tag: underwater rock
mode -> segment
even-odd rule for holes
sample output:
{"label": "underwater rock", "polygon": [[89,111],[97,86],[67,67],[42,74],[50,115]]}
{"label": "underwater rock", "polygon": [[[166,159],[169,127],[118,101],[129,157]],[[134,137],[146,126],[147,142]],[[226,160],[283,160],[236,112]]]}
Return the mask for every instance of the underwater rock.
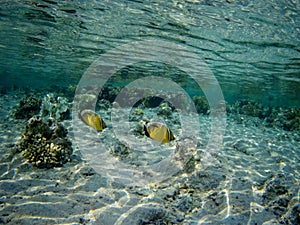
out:
{"label": "underwater rock", "polygon": [[195,204],[195,201],[192,196],[186,195],[182,195],[184,196],[179,196],[178,201],[177,201],[173,204],[178,210],[182,212],[187,213],[191,212],[194,207],[195,207],[194,202]]}
{"label": "underwater rock", "polygon": [[137,121],[135,122],[142,120],[143,116],[144,116],[144,112],[143,109],[139,108],[134,108],[130,114],[129,120],[132,121]]}
{"label": "underwater rock", "polygon": [[111,154],[115,157],[120,158],[118,159],[123,160],[128,157],[130,153],[130,149],[125,145],[120,142],[116,142],[111,146],[109,148],[110,155]]}
{"label": "underwater rock", "polygon": [[59,123],[58,123],[53,119],[49,119],[45,121],[38,116],[34,116],[26,123],[25,130],[20,140],[17,144],[17,148],[22,154],[26,161],[32,164],[37,167],[42,168],[50,168],[60,166],[68,161],[70,156],[72,153],[72,149],[71,142],[67,138],[67,130]]}
{"label": "underwater rock", "polygon": [[39,97],[31,96],[33,95],[28,95],[21,99],[14,113],[14,117],[17,119],[28,119],[35,115],[36,115],[39,113],[41,104],[41,100]]}
{"label": "underwater rock", "polygon": [[258,103],[252,101],[244,100],[237,100],[232,106],[230,110],[230,112],[233,112],[238,114],[242,114],[250,116],[264,118],[267,116],[262,113],[266,110],[264,110],[262,105]]}
{"label": "underwater rock", "polygon": [[213,192],[207,196],[202,200],[204,203],[201,208],[201,209],[197,215],[198,218],[201,218],[208,214],[212,215],[216,215],[223,211],[227,207],[226,197],[226,193],[223,191],[219,191],[221,192]]}
{"label": "underwater rock", "polygon": [[168,117],[172,115],[172,109],[167,102],[164,102],[160,104],[158,111],[158,115],[162,115]]}
{"label": "underwater rock", "polygon": [[62,121],[60,120],[68,119],[70,116],[70,109],[69,111],[70,104],[68,101],[68,99],[63,97],[56,97],[53,93],[49,93],[43,98],[40,113],[41,117],[46,118],[52,118],[57,121]]}
{"label": "underwater rock", "polygon": [[293,108],[289,109],[281,110],[277,117],[273,122],[274,123],[278,126],[285,130],[290,131],[296,130],[300,130],[300,109],[294,109]]}
{"label": "underwater rock", "polygon": [[288,213],[287,218],[283,218],[280,222],[280,224],[300,224],[300,204],[299,204],[295,206],[294,206],[291,211],[291,212]]}
{"label": "underwater rock", "polygon": [[136,108],[133,112],[134,115],[143,115],[144,113],[142,109],[138,108]]}
{"label": "underwater rock", "polygon": [[203,192],[218,188],[218,187],[226,178],[225,172],[220,169],[216,167],[207,166],[207,170],[203,171],[198,171],[192,175],[187,183],[187,187],[194,189],[203,191]]}
{"label": "underwater rock", "polygon": [[209,108],[210,110],[208,102],[205,96],[195,96],[194,95],[193,100],[195,104],[196,109],[198,113],[203,113],[201,114],[208,115],[209,113]]}
{"label": "underwater rock", "polygon": [[150,121],[144,118],[142,118],[136,125],[132,130],[134,134],[138,135],[136,136],[141,136],[145,135],[144,127],[145,121],[149,121],[148,122]]}
{"label": "underwater rock", "polygon": [[104,86],[101,91],[101,92],[98,97],[98,100],[104,99],[107,100],[112,103],[114,101],[121,89],[120,87],[114,87],[111,85],[107,85],[109,86]]}
{"label": "underwater rock", "polygon": [[104,99],[101,99],[97,101],[97,107],[99,107],[100,111],[109,111],[107,110],[111,109],[112,105],[109,101]]}
{"label": "underwater rock", "polygon": [[6,196],[2,196],[1,198],[0,196],[0,204],[2,204],[6,202],[7,201],[7,197]]}
{"label": "underwater rock", "polygon": [[197,151],[197,145],[196,141],[191,138],[185,137],[187,138],[182,138],[176,142],[176,148],[174,158],[182,169],[186,172],[189,173],[193,171],[195,167],[195,160],[194,156],[196,155]]}
{"label": "underwater rock", "polygon": [[261,104],[253,101],[243,100],[238,100],[231,106],[228,109],[229,112],[238,114],[239,115],[246,115],[254,117],[257,117],[261,119],[265,119],[270,117],[274,117],[274,115],[276,115],[276,109],[269,106],[264,106]]}
{"label": "underwater rock", "polygon": [[252,101],[244,100],[238,100],[233,105],[228,107],[227,111],[233,114],[236,114],[236,119],[240,122],[245,122],[243,117],[240,115],[245,115],[262,119],[256,124],[263,124],[269,127],[277,127],[282,129],[288,131],[300,130],[300,109],[296,108],[281,108],[268,106],[264,106],[258,103]]}
{"label": "underwater rock", "polygon": [[158,107],[163,101],[163,99],[159,97],[153,96],[154,97],[150,96],[152,97],[147,97],[143,99],[142,104],[143,105],[146,107],[153,108]]}
{"label": "underwater rock", "polygon": [[[264,190],[262,197],[262,202],[267,211],[275,215],[277,220],[281,221],[280,224],[299,224],[291,222],[297,220],[297,214],[295,215],[295,211],[290,211],[291,208],[296,209],[299,202],[296,200],[298,195],[298,186],[294,184],[298,182],[296,181],[294,175],[287,173],[280,172],[269,177],[264,181],[263,181],[257,185],[257,190]],[[299,220],[299,213],[298,218]]]}
{"label": "underwater rock", "polygon": [[122,224],[135,224],[140,225],[153,224],[162,224],[160,225],[169,224],[183,224],[179,222],[183,220],[181,218],[173,212],[161,206],[155,205],[151,206],[149,203],[150,206],[147,205],[138,207],[135,211],[124,219]]}

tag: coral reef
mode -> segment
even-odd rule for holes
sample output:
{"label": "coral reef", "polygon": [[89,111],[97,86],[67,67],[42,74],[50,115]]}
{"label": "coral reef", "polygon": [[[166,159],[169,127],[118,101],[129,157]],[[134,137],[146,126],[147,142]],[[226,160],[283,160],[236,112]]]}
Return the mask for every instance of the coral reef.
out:
{"label": "coral reef", "polygon": [[170,107],[168,102],[164,102],[159,105],[158,115],[162,115],[168,117],[170,117],[172,114],[172,108]]}
{"label": "coral reef", "polygon": [[261,104],[252,101],[244,100],[239,100],[241,101],[237,101],[230,107],[229,111],[234,113],[246,115],[256,117],[258,117],[262,119],[267,117],[271,114],[272,110],[271,107],[261,105]]}
{"label": "coral reef", "polygon": [[20,101],[17,108],[15,109],[14,113],[14,117],[17,119],[28,119],[35,115],[36,115],[39,113],[41,104],[41,99],[32,95],[28,95],[24,97],[20,100]]}
{"label": "coral reef", "polygon": [[242,101],[237,101],[232,105],[227,108],[228,112],[236,115],[240,121],[240,115],[245,115],[258,118],[262,120],[260,122],[269,127],[278,127],[288,131],[300,130],[300,109],[290,108],[281,108],[277,107],[265,106],[255,102],[246,100],[240,100]]}
{"label": "coral reef", "polygon": [[109,86],[104,86],[102,90],[101,91],[101,92],[98,97],[99,100],[104,99],[105,99],[112,103],[113,102],[120,91],[122,89],[119,87],[114,87],[111,85],[107,85]]}
{"label": "coral reef", "polygon": [[69,118],[70,114],[69,106],[70,104],[68,101],[68,99],[64,97],[56,97],[53,93],[49,93],[43,98],[40,113],[41,117],[52,118],[58,121],[60,121]]}
{"label": "coral reef", "polygon": [[207,115],[209,114],[209,108],[210,110],[208,102],[205,96],[194,96],[193,98],[193,102],[194,101],[197,112],[202,114]]}
{"label": "coral reef", "polygon": [[129,116],[130,121],[134,121],[136,122],[140,121],[143,117],[144,116],[144,112],[142,108],[133,108],[131,113],[130,114],[130,118]]}
{"label": "coral reef", "polygon": [[293,109],[295,108],[287,109],[283,109],[279,108],[276,113],[273,114],[272,117],[269,117],[268,122],[269,124],[273,124],[275,126],[280,127],[285,130],[289,131],[300,130],[300,109]]}
{"label": "coral reef", "polygon": [[72,149],[71,142],[66,138],[67,131],[61,124],[56,122],[52,118],[45,121],[38,116],[34,116],[26,123],[25,130],[20,140],[17,144],[17,148],[22,154],[26,160],[35,166],[42,168],[50,168],[60,166],[69,160],[69,157],[72,153]]}
{"label": "coral reef", "polygon": [[159,106],[159,105],[165,100],[159,97],[153,96],[154,97],[150,96],[152,97],[147,97],[142,100],[142,105],[144,105],[146,107],[154,108]]}

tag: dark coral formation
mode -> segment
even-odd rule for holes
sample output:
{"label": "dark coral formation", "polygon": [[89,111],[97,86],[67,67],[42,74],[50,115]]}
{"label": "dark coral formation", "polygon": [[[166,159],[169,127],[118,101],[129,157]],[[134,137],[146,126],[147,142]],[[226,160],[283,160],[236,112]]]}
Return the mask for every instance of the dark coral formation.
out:
{"label": "dark coral formation", "polygon": [[[252,121],[254,125],[261,124],[270,127],[277,127],[289,131],[300,130],[300,108],[284,108],[265,105],[249,100],[239,100],[230,105],[227,105],[227,112],[235,116],[241,123],[245,119],[243,115],[258,118]],[[150,95],[141,99],[135,103],[134,107],[149,108],[153,108],[160,107],[158,114],[165,116],[170,116],[176,108],[163,99],[162,96],[156,96],[157,92],[153,92],[153,97],[150,91]],[[98,97],[99,102],[105,100],[111,103],[116,99],[122,88],[111,86],[105,86]],[[193,102],[198,113],[204,115],[210,115],[210,108],[209,103],[205,96],[194,95],[193,98]],[[134,96],[144,96],[144,92],[147,91],[143,89],[135,89],[126,91],[126,96],[123,96],[124,102],[119,102],[121,107],[127,106],[128,99]],[[181,102],[180,95],[175,93],[172,99],[176,98],[177,102]],[[184,101],[182,105],[186,106]]]}
{"label": "dark coral formation", "polygon": [[269,123],[273,124],[278,127],[280,127],[285,130],[289,131],[300,130],[300,109],[292,109],[294,108],[288,109],[283,109],[279,108],[273,117],[273,118],[268,119],[270,120]]}
{"label": "dark coral formation", "polygon": [[240,101],[236,101],[230,108],[230,112],[251,116],[255,117],[264,118],[270,115],[271,111],[270,107],[265,107],[258,103],[252,101],[242,100]]}
{"label": "dark coral formation", "polygon": [[101,99],[105,99],[112,103],[114,101],[121,89],[120,87],[114,87],[111,85],[107,85],[109,86],[104,86],[100,93],[98,97],[99,101]]}
{"label": "dark coral formation", "polygon": [[238,115],[245,115],[249,116],[256,117],[262,120],[262,124],[271,127],[278,127],[288,131],[300,130],[300,109],[288,108],[284,109],[279,107],[264,106],[261,104],[251,101],[246,100],[242,100],[236,102],[232,105],[227,108],[228,112]]}
{"label": "dark coral formation", "polygon": [[210,110],[208,102],[205,96],[194,96],[193,99],[197,112],[202,114],[204,115],[208,115],[209,113],[209,108]]}
{"label": "dark coral formation", "polygon": [[50,168],[60,166],[69,160],[69,157],[72,153],[72,149],[71,142],[67,138],[67,131],[61,124],[56,122],[52,119],[48,119],[47,121],[43,121],[40,117],[34,116],[26,123],[25,130],[20,140],[17,145],[17,149],[22,152],[22,154],[26,160],[35,166],[42,168]]}
{"label": "dark coral formation", "polygon": [[28,119],[35,115],[36,115],[39,113],[41,104],[41,99],[32,95],[28,95],[21,99],[14,113],[14,117],[17,119]]}

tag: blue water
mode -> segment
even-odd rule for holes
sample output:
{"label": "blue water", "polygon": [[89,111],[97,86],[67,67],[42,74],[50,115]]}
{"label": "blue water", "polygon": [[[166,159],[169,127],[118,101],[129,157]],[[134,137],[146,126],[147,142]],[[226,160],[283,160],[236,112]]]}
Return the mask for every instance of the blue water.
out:
{"label": "blue water", "polygon": [[300,93],[300,17],[299,13],[300,7],[299,1],[293,0],[252,1],[246,0],[208,1],[204,0],[168,1],[122,1],[118,0],[108,1],[83,1],[79,0],[71,1],[34,1],[2,0],[0,4],[0,60],[1,86],[6,88],[17,87],[29,87],[42,88],[54,85],[66,87],[70,85],[76,85],[89,65],[102,54],[123,43],[134,40],[143,40],[147,38],[156,38],[180,44],[191,49],[210,67],[220,84],[227,102],[232,102],[238,99],[249,99],[273,105],[296,107],[300,105],[299,97]]}

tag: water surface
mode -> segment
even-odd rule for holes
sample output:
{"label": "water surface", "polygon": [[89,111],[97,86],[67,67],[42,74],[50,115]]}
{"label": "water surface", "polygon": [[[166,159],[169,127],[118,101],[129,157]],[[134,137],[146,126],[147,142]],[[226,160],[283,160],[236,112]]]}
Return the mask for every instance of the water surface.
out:
{"label": "water surface", "polygon": [[0,2],[1,8],[0,12],[1,20],[0,45],[1,49],[0,58],[1,86],[8,87],[14,86],[23,87],[42,87],[54,85],[63,86],[76,85],[82,75],[89,65],[103,53],[123,43],[148,38],[157,38],[184,45],[197,53],[209,66],[219,81],[227,101],[232,102],[238,98],[248,98],[270,104],[276,105],[299,106],[298,97],[300,93],[299,61],[300,57],[299,46],[300,5],[298,1],[292,0],[255,1],[243,0],[213,1],[197,0],[175,1],[82,1],[78,0],[72,1],[4,1]]}

